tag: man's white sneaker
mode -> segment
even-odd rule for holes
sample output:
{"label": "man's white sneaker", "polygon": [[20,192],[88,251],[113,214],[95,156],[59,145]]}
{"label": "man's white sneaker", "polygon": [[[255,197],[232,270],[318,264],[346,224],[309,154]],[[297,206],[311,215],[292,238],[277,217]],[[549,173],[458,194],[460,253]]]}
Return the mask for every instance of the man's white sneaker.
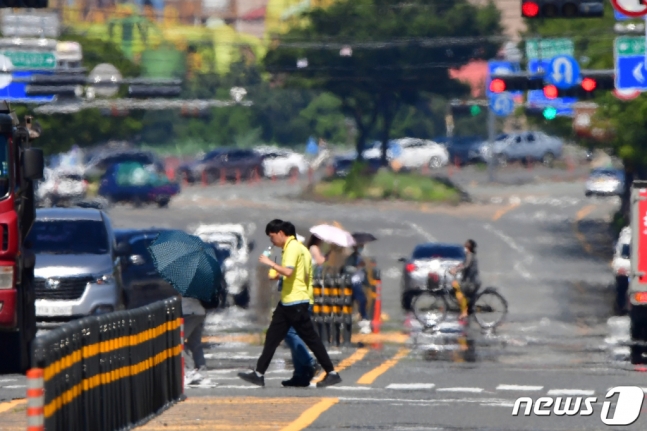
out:
{"label": "man's white sneaker", "polygon": [[371,322],[368,320],[362,320],[358,322],[359,328],[360,326],[360,331],[358,331],[362,334],[367,334],[371,333]]}

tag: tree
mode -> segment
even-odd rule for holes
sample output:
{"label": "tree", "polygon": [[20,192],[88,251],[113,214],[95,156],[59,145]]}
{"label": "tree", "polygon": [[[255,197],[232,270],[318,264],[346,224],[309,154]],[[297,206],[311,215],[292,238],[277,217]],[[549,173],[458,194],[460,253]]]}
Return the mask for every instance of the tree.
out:
{"label": "tree", "polygon": [[379,124],[379,138],[383,145],[382,158],[386,163],[386,148],[394,122],[403,105],[414,106],[432,94],[449,97],[467,93],[467,87],[449,78],[448,68],[461,66],[474,59],[495,57],[501,39],[500,14],[491,2],[481,8],[472,5],[466,0],[412,0],[404,3],[399,0],[342,0],[326,8],[317,8],[305,13],[306,24],[292,29],[278,38],[278,42],[268,52],[264,60],[267,70],[291,87],[318,89],[332,93],[340,99],[342,111],[355,120],[358,132],[356,140],[357,152],[361,156],[366,139],[374,128]]}

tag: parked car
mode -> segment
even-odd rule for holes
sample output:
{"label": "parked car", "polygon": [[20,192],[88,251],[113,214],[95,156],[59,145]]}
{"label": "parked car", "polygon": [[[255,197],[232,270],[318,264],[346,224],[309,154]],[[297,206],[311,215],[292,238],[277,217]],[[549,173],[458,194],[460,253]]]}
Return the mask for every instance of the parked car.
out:
{"label": "parked car", "polygon": [[228,293],[234,303],[239,306],[245,307],[249,304],[250,275],[247,266],[249,254],[254,248],[254,243],[248,241],[245,227],[241,224],[213,224],[209,225],[202,225],[197,228],[193,234],[210,244],[227,252],[230,255],[224,260],[225,276],[225,280],[227,285]]}
{"label": "parked car", "polygon": [[423,243],[415,247],[410,258],[402,258],[398,260],[404,263],[403,268],[401,282],[401,304],[404,310],[410,310],[412,300],[419,292],[427,288],[428,273],[433,272],[440,273],[463,262],[465,258],[464,246],[459,244],[431,243]]}
{"label": "parked car", "polygon": [[[347,176],[356,160],[356,156],[339,156],[335,157],[329,167],[329,176],[342,178]],[[375,174],[382,167],[380,158],[363,159],[367,166],[368,172],[370,174]]]}
{"label": "parked car", "polygon": [[[124,289],[124,298],[128,308],[135,308],[178,295],[177,291],[161,276],[155,267],[153,259],[148,248],[160,233],[170,229],[162,229],[152,228],[143,230],[131,229],[116,230],[115,234],[120,254],[120,264]],[[227,290],[223,275],[219,281],[221,298],[225,298]]]}
{"label": "parked car", "polygon": [[148,171],[144,165],[136,163],[122,163],[111,165],[101,179],[98,194],[104,197],[111,203],[122,202],[130,202],[137,206],[146,203],[154,203],[161,207],[167,207],[172,197],[180,193],[180,187],[178,183],[172,182],[164,174]]}
{"label": "parked car", "polygon": [[163,163],[151,152],[136,150],[106,150],[92,155],[85,165],[84,174],[85,178],[99,177],[103,176],[110,166],[120,163],[134,162],[139,163],[145,166],[151,166],[156,172],[163,173],[164,169]]}
{"label": "parked car", "polygon": [[586,182],[585,189],[585,196],[605,196],[622,195],[625,185],[625,175],[623,170],[612,168],[600,168],[592,170]]}
{"label": "parked car", "polygon": [[253,150],[262,156],[263,174],[268,178],[277,177],[290,177],[294,175],[302,175],[307,173],[308,169],[308,163],[303,155],[289,150],[282,149],[275,147],[260,147]]}
{"label": "parked car", "polygon": [[631,263],[630,259],[631,251],[631,227],[624,227],[621,231],[614,248],[614,255],[612,261],[612,269],[614,274],[616,285],[616,308],[619,313],[624,313],[627,303],[627,295],[629,284],[629,273],[631,269]]}
{"label": "parked car", "polygon": [[88,187],[88,183],[83,177],[83,171],[79,169],[68,168],[64,169],[50,169],[46,168],[44,171],[44,179],[37,185],[36,196],[39,206],[46,207],[68,205],[75,201],[85,198]]}
{"label": "parked car", "polygon": [[263,165],[263,160],[262,156],[252,150],[238,149],[217,149],[208,153],[201,159],[191,163],[181,165],[176,171],[176,177],[181,178],[190,183],[202,181],[203,177],[209,184],[217,182],[221,179],[221,175],[227,180],[236,179],[239,175],[241,179],[249,179],[256,173],[260,176],[264,176]]}
{"label": "parked car", "polygon": [[480,161],[480,158],[474,154],[476,150],[483,142],[481,138],[477,137],[455,137],[447,142],[446,145],[449,155],[449,163],[464,165],[477,161]]}
{"label": "parked car", "polygon": [[[482,140],[482,141],[472,146],[469,151],[468,157],[471,162],[480,162],[487,163],[490,161],[492,154],[492,149],[493,145],[487,140]],[[509,138],[509,134],[500,134],[494,138],[494,147],[498,143],[502,143]]]}
{"label": "parked car", "polygon": [[[401,163],[402,167],[409,169],[417,169],[426,166],[432,169],[439,168],[448,164],[449,160],[449,154],[446,147],[433,141],[414,138],[404,138],[393,140],[387,151],[387,159],[392,160],[396,160]],[[364,158],[380,158],[381,151],[379,143],[378,143],[364,152]]]}
{"label": "parked car", "polygon": [[68,320],[78,317],[115,311],[123,307],[123,294],[120,268],[118,264],[115,238],[110,220],[104,212],[94,209],[62,208],[37,209],[36,219],[30,232],[26,239],[26,244],[36,256],[35,276],[34,285],[36,300],[36,316],[39,321]]}
{"label": "parked car", "polygon": [[549,136],[542,132],[536,132],[527,132],[511,134],[505,139],[500,141],[496,141],[493,147],[493,154],[499,164],[505,166],[508,162],[520,160],[525,162],[529,160],[540,161],[546,166],[552,166],[554,161],[562,156],[563,143],[560,139]]}

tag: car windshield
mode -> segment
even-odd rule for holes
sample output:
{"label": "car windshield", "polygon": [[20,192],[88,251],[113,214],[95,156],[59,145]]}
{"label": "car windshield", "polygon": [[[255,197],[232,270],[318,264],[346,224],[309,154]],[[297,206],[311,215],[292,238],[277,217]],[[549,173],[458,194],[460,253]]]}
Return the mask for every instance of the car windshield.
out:
{"label": "car windshield", "polygon": [[433,244],[431,245],[422,245],[415,248],[412,257],[414,260],[423,259],[441,259],[464,260],[465,258],[464,248],[462,246],[446,245],[437,245]]}
{"label": "car windshield", "polygon": [[615,170],[603,169],[598,169],[600,170],[595,170],[591,172],[591,176],[593,177],[612,176],[617,177],[619,176],[619,172]]}
{"label": "car windshield", "polygon": [[109,250],[108,238],[104,223],[100,221],[86,220],[36,220],[27,238],[31,243],[32,251],[37,254],[106,254]]}
{"label": "car windshield", "polygon": [[221,264],[232,255],[230,249],[222,247],[214,247],[215,254],[217,259]]}

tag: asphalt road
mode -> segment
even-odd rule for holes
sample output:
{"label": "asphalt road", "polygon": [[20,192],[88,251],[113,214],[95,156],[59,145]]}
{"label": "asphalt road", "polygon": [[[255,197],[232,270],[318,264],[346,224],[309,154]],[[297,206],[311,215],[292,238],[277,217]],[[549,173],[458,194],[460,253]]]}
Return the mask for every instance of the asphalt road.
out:
{"label": "asphalt road", "polygon": [[[275,217],[292,220],[302,232],[315,223],[337,221],[349,230],[369,231],[380,239],[367,248],[383,270],[383,309],[388,317],[381,336],[355,337],[353,346],[329,349],[344,381],[340,386],[324,389],[283,389],[279,381],[289,378],[291,367],[288,350],[280,348],[267,375],[266,388],[253,387],[237,379],[236,372],[252,367],[261,350],[256,334],[263,328],[258,313],[268,313],[266,304],[255,304],[251,311],[232,309],[210,316],[207,336],[207,379],[201,387],[187,389],[188,398],[141,429],[266,429],[513,430],[528,429],[539,430],[606,429],[599,416],[607,389],[622,385],[647,386],[642,369],[628,364],[627,319],[612,317],[613,294],[610,267],[611,250],[605,222],[619,202],[613,199],[586,199],[583,194],[583,182],[546,182],[521,185],[488,185],[467,180],[463,183],[476,202],[453,207],[395,203],[340,205],[305,202],[294,196],[300,185],[280,182],[255,186],[189,187],[168,209],[117,207],[109,211],[115,227],[148,227],[152,225],[187,229],[201,222],[253,222],[258,254],[268,242],[262,231],[266,222]],[[400,257],[409,255],[416,243],[428,241],[461,242],[470,237],[478,242],[483,283],[496,286],[509,302],[509,314],[505,324],[494,333],[482,333],[473,323],[464,331],[450,319],[438,333],[425,333],[400,308]],[[597,397],[592,416],[511,416],[516,398],[524,396],[536,399],[542,396]],[[0,376],[0,398],[9,399],[25,395],[21,376]],[[629,429],[645,428],[646,413]]]}

